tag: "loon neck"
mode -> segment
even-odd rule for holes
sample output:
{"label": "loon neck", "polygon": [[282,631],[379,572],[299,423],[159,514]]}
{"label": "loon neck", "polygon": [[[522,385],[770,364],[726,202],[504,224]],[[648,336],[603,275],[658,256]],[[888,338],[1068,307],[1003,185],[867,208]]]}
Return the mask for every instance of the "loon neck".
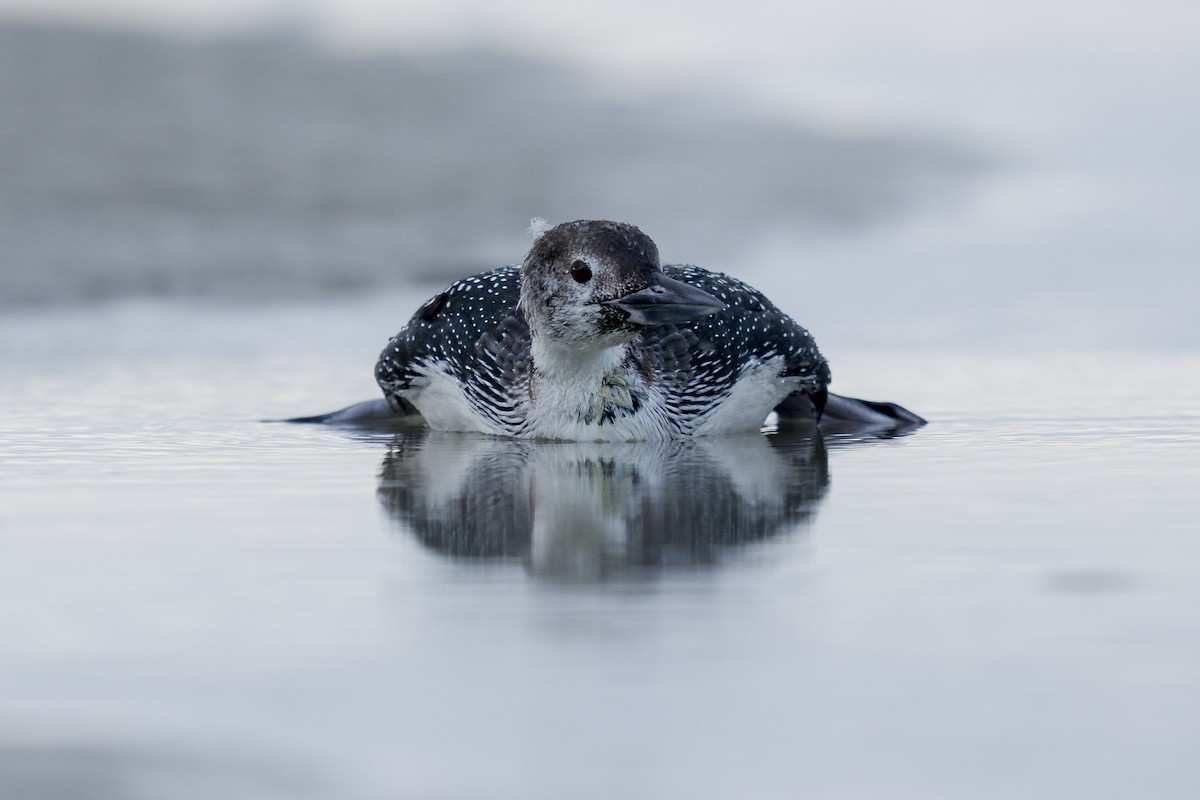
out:
{"label": "loon neck", "polygon": [[590,383],[591,377],[598,381],[621,366],[627,357],[629,342],[613,346],[585,347],[576,343],[564,344],[535,334],[531,342],[531,353],[534,369],[538,374],[552,381],[574,383],[580,381]]}

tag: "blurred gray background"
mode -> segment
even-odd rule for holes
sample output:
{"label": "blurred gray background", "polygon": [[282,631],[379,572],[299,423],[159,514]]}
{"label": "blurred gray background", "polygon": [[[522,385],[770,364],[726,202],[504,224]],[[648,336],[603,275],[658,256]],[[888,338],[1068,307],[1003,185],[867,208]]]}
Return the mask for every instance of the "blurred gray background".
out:
{"label": "blurred gray background", "polygon": [[655,238],[666,261],[697,263],[749,279],[827,340],[856,345],[949,348],[1192,348],[1200,345],[1193,309],[1200,294],[1197,184],[1200,180],[1200,10],[1180,2],[957,4],[935,0],[896,6],[874,0],[836,5],[595,2],[552,4],[310,2],[180,3],[0,0],[0,313],[159,296],[171,302],[291,302],[423,286],[521,259],[530,218],[610,217],[635,222]]}

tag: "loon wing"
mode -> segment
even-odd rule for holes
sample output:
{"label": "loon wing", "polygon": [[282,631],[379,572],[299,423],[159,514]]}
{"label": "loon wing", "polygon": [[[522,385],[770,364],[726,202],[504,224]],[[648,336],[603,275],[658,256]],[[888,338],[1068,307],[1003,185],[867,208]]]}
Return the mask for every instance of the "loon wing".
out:
{"label": "loon wing", "polygon": [[520,294],[520,266],[511,265],[457,281],[445,291],[426,302],[403,329],[390,340],[378,359],[375,375],[388,403],[399,412],[408,402],[405,396],[424,387],[435,369],[456,380],[471,407],[506,431],[514,434],[524,422],[524,415],[518,405],[528,378],[530,363],[530,336],[528,326],[517,307]]}
{"label": "loon wing", "polygon": [[781,376],[794,379],[799,393],[811,396],[819,404],[830,378],[829,368],[809,332],[780,310],[759,291],[736,279],[689,265],[669,265],[663,269],[668,276],[695,286],[715,296],[725,304],[725,310],[686,323],[650,327],[642,333],[644,348],[651,363],[646,366],[657,373],[668,392],[668,402],[676,412],[686,417],[701,415],[726,398],[746,369],[768,361],[781,359]]}

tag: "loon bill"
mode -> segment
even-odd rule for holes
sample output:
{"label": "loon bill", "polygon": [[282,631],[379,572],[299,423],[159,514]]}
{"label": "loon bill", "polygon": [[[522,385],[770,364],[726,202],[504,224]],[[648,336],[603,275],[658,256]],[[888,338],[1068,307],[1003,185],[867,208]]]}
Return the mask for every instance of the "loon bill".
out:
{"label": "loon bill", "polygon": [[589,441],[659,440],[760,430],[773,411],[782,422],[822,420],[822,427],[849,424],[899,429],[924,425],[923,419],[894,404],[854,400],[829,394],[830,370],[811,335],[754,288],[726,275],[684,265],[661,266],[656,244],[633,224],[582,219],[554,226],[537,237],[524,261],[458,281],[423,305],[380,354],[375,373],[386,400],[363,403],[329,414],[292,421],[350,423],[417,414],[430,428],[528,438]]}

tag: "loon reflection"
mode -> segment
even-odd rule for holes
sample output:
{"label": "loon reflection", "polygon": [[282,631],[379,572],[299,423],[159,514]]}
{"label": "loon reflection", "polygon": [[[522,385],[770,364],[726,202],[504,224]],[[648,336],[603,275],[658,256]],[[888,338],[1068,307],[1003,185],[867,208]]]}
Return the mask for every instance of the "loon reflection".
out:
{"label": "loon reflection", "polygon": [[706,437],[664,442],[599,443],[527,441],[415,428],[394,436],[382,466],[377,496],[390,516],[436,552],[459,558],[525,560],[533,574],[588,581],[631,569],[711,564],[733,547],[796,530],[813,518],[830,484],[825,443],[816,428],[766,436]]}

